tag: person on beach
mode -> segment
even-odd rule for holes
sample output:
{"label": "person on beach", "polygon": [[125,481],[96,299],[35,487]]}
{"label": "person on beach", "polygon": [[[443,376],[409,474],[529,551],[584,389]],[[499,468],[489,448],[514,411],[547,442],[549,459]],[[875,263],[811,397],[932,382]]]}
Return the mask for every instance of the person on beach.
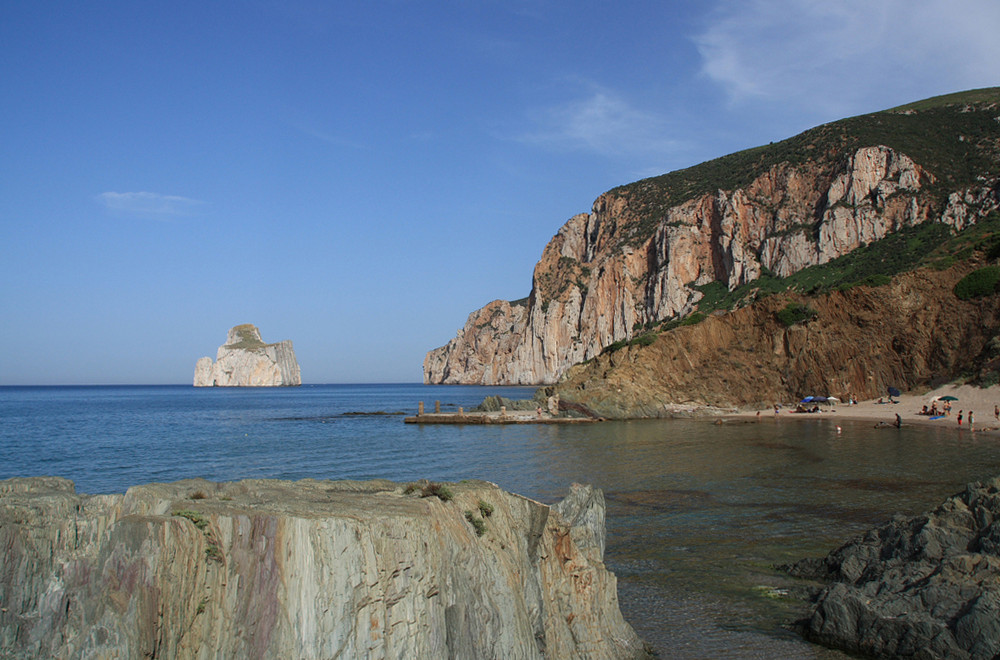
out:
{"label": "person on beach", "polygon": [[895,423],[896,428],[901,428],[901,418],[900,416],[897,412],[895,415],[896,420]]}
{"label": "person on beach", "polygon": [[957,417],[957,422],[959,427],[961,426],[963,418],[963,413],[965,412],[961,409]]}
{"label": "person on beach", "polygon": [[973,412],[971,409],[968,416],[968,424],[970,431],[974,430],[974,419]]}
{"label": "person on beach", "polygon": [[1000,405],[995,405],[994,412],[995,419],[996,421],[1000,422]]}

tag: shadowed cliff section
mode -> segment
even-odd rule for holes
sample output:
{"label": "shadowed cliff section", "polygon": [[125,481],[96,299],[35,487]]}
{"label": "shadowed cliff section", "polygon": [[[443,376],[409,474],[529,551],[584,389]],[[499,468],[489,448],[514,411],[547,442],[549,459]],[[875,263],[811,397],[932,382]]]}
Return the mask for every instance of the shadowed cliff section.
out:
{"label": "shadowed cliff section", "polygon": [[572,217],[548,243],[534,271],[530,296],[517,302],[495,301],[470,314],[465,325],[447,345],[430,351],[423,362],[425,383],[508,384],[555,384],[571,366],[599,355],[607,347],[705,311],[704,299],[766,281],[784,280],[916,227],[935,226],[951,236],[969,229],[1000,208],[1000,87],[935,98],[907,106],[823,125],[782,142],[734,154],[689,168],[615,188],[596,199],[591,212]]}
{"label": "shadowed cliff section", "polygon": [[123,495],[78,495],[68,480],[54,478],[0,480],[0,653],[3,657],[458,658],[646,658],[645,647],[619,612],[615,576],[604,568],[604,499],[601,491],[574,484],[565,500],[551,507],[506,492],[486,482],[405,486],[384,481],[358,482],[248,480],[226,484],[197,480],[132,487]]}
{"label": "shadowed cliff section", "polygon": [[[956,283],[979,264],[970,262],[941,271],[926,268],[900,275],[884,286],[858,286],[821,295],[782,294],[770,296],[741,309],[709,316],[695,325],[674,328],[651,339],[607,353],[572,369],[555,389],[562,400],[579,403],[604,416],[613,418],[666,417],[696,413],[706,408],[765,407],[811,395],[868,398],[883,396],[890,385],[903,390],[945,383],[984,363],[1000,325],[1000,294],[962,301],[953,293]],[[812,312],[789,324],[783,313],[791,303]]]}

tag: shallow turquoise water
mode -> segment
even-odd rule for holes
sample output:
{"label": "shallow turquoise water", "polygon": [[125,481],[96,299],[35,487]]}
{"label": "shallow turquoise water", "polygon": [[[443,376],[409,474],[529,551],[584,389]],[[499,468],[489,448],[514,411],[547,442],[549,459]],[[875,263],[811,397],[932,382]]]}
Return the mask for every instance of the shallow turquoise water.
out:
{"label": "shallow turquoise water", "polygon": [[782,626],[799,612],[796,602],[770,597],[796,584],[771,567],[807,556],[819,556],[895,512],[914,514],[932,507],[970,481],[1000,474],[1000,441],[942,430],[912,428],[876,430],[867,423],[839,422],[844,432],[836,434],[835,416],[721,425],[689,420],[626,422],[576,426],[420,426],[403,424],[401,413],[413,414],[420,399],[430,410],[437,399],[445,410],[476,405],[489,392],[526,398],[531,389],[392,385],[332,385],[260,390],[147,387],[0,388],[0,476],[58,475],[73,479],[82,493],[119,492],[133,484],[193,477],[226,480],[254,477],[276,478],[490,480],[507,489],[551,503],[562,496],[572,482],[590,483],[605,490],[608,503],[607,564],[618,574],[622,610],[644,638],[668,658],[839,657],[798,640]]}

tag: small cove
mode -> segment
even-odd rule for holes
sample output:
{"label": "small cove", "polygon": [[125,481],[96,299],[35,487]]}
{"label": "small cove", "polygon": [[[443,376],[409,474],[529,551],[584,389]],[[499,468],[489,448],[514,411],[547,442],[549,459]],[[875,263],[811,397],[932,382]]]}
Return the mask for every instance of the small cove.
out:
{"label": "small cove", "polygon": [[667,658],[731,657],[835,658],[843,656],[805,643],[783,627],[800,605],[783,594],[801,587],[772,567],[807,556],[818,556],[895,513],[915,514],[933,507],[970,481],[1000,475],[1000,440],[922,428],[874,430],[869,423],[841,421],[838,435],[833,414],[820,419],[718,425],[696,420],[640,421],[574,426],[409,426],[391,412],[414,412],[419,399],[429,406],[440,399],[443,408],[472,407],[487,394],[526,397],[531,389],[386,385],[327,385],[273,390],[209,390],[185,386],[28,388],[0,388],[0,477],[56,475],[73,479],[81,493],[119,492],[134,484],[199,476],[214,480],[265,478],[490,480],[511,491],[551,503],[561,497],[571,482],[591,483],[605,490],[608,508],[607,564],[618,575],[621,606],[629,622]]}

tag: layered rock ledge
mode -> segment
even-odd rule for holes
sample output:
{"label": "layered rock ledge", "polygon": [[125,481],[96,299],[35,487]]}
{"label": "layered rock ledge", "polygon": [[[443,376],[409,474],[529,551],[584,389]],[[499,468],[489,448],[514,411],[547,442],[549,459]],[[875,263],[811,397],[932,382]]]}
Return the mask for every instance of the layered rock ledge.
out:
{"label": "layered rock ledge", "polygon": [[250,480],[225,484],[196,480],[132,487],[123,495],[80,495],[69,481],[57,477],[0,480],[0,654],[4,657],[509,658],[645,658],[646,648],[619,612],[614,575],[604,568],[604,500],[601,491],[574,484],[565,501],[550,507],[479,481],[411,488],[385,481],[357,482]]}
{"label": "layered rock ledge", "polygon": [[219,347],[215,363],[208,357],[200,358],[195,365],[194,386],[241,386],[245,387],[266,386],[301,386],[300,368],[290,340],[269,344],[264,342],[257,327],[251,324],[242,324],[229,329],[226,343]]}
{"label": "layered rock ledge", "polygon": [[854,539],[822,559],[803,560],[791,567],[791,574],[830,582],[817,596],[807,617],[799,624],[802,633],[811,641],[872,657],[984,659],[1000,657],[1000,477],[986,483],[974,483],[928,514],[910,518],[898,517]]}

